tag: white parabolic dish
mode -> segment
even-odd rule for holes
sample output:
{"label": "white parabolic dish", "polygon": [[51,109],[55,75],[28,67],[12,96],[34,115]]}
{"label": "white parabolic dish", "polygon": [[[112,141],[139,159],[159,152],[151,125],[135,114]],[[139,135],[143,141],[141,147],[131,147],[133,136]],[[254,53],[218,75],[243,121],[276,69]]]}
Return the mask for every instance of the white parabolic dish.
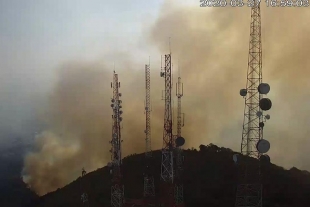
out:
{"label": "white parabolic dish", "polygon": [[270,143],[266,140],[260,140],[260,142],[259,140],[256,147],[257,149],[260,153],[267,153],[269,151],[270,147]]}

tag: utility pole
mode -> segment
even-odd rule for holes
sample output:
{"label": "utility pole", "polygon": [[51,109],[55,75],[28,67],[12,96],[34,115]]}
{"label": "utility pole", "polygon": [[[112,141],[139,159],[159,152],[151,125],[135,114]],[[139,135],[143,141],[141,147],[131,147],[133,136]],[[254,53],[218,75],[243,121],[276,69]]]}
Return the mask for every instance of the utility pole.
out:
{"label": "utility pole", "polygon": [[82,168],[82,172],[81,183],[81,189],[82,193],[81,198],[83,205],[83,207],[89,207],[88,195],[87,194],[85,191],[84,187],[85,187],[83,182],[83,178],[86,174],[86,172],[84,168]]}

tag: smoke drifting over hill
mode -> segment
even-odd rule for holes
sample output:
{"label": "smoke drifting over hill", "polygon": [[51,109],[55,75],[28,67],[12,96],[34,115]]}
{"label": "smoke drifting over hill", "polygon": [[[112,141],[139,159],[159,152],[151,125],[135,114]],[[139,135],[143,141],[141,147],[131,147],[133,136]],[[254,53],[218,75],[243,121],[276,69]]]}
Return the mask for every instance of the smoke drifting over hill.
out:
{"label": "smoke drifting over hill", "polygon": [[[37,136],[37,144],[38,152],[32,153],[27,156],[25,162],[25,170],[29,176],[26,180],[40,195],[62,186],[79,175],[83,166],[89,170],[93,170],[106,164],[110,159],[110,146],[112,119],[111,120],[112,111],[110,105],[111,103],[112,91],[110,87],[110,83],[112,79],[112,75],[111,71],[107,72],[107,67],[99,63],[94,64],[80,63],[75,63],[64,66],[60,71],[59,80],[51,96],[49,109],[44,115],[50,129]],[[132,69],[128,67],[128,71],[120,75],[121,86],[120,91],[123,95],[123,100],[124,116],[122,135],[124,142],[123,149],[125,155],[131,153],[142,150],[144,146],[143,139],[144,122],[143,105],[143,80],[144,74],[139,74],[131,73]],[[161,130],[154,128],[154,136],[159,137]],[[131,87],[136,79],[141,80],[136,86]],[[135,91],[135,95],[131,95],[131,91]],[[135,79],[131,79],[132,75]],[[132,117],[128,119],[124,117]],[[152,122],[156,123],[156,119]]]}
{"label": "smoke drifting over hill", "polygon": [[[239,89],[245,86],[249,34],[250,8],[221,8],[217,9],[178,7],[167,2],[158,20],[148,32],[149,42],[163,53],[168,53],[168,37],[171,37],[171,47],[174,64],[178,62],[181,68],[184,85],[183,109],[186,114],[185,119],[184,137],[186,138],[186,147],[197,146],[202,143],[216,143],[238,150],[242,123],[243,101],[239,94]],[[99,61],[91,63],[78,61],[63,66],[59,71],[59,79],[52,93],[47,111],[42,115],[50,128],[37,136],[37,151],[29,154],[25,159],[25,179],[37,193],[41,195],[60,187],[76,178],[83,166],[90,171],[105,165],[110,159],[111,119],[112,112],[110,106],[112,73],[111,68]],[[262,19],[263,51],[263,67],[264,81],[271,84],[270,96],[274,107],[270,110],[271,120],[266,125],[265,136],[272,144],[271,153],[272,161],[278,164],[295,165],[309,169],[306,162],[310,159],[301,153],[306,152],[307,135],[310,114],[307,97],[310,86],[307,81],[309,60],[309,28],[306,22],[310,13],[307,9],[267,9],[263,7]],[[144,64],[147,60],[136,63],[124,58],[119,64],[125,70],[117,70],[121,84],[120,90],[123,95],[123,126],[122,133],[124,141],[123,147],[124,155],[144,151],[144,137],[145,117],[143,113],[144,87]],[[161,91],[165,85],[159,77],[159,70],[152,71],[151,84],[153,109],[152,118],[152,128],[153,148],[160,148],[162,143],[163,103],[160,99]],[[157,65],[151,64],[151,69],[161,67]]]}

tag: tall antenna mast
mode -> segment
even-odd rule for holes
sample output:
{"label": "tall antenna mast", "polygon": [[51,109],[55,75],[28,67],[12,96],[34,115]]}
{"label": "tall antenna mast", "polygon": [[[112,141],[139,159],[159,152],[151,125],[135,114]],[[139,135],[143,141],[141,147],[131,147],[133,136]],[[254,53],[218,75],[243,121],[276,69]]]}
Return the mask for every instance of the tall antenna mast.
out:
{"label": "tall antenna mast", "polygon": [[84,188],[85,188],[83,181],[83,178],[86,174],[86,172],[84,168],[82,168],[82,172],[81,183],[81,190],[82,192],[81,199],[84,207],[89,207],[88,195],[87,194]]}
{"label": "tall antenna mast", "polygon": [[[181,129],[184,125],[184,114],[181,113],[181,99],[183,96],[183,82],[182,84],[180,74],[180,70],[178,67],[178,82],[176,84],[176,95],[178,99],[177,112],[177,136],[180,137],[181,137]],[[183,123],[182,120],[182,115],[183,117]]]}
{"label": "tall antenna mast", "polygon": [[[268,115],[264,116],[262,111],[268,111],[271,107],[272,104],[269,98],[263,98],[270,90],[270,86],[266,83],[262,83],[262,58],[261,27],[260,4],[260,0],[255,0],[251,10],[250,39],[249,45],[248,64],[246,89],[241,89],[239,94],[245,98],[244,118],[241,147],[241,152],[243,155],[262,160],[270,160],[269,156],[264,154],[269,151],[270,145],[268,141],[263,139],[263,132],[264,122],[271,117]],[[237,188],[235,207],[262,207],[262,193],[261,170],[260,168],[261,162],[254,162],[246,157],[243,159],[238,160],[238,156],[234,155],[233,159],[240,167],[239,184]]]}
{"label": "tall antenna mast", "polygon": [[144,132],[145,132],[146,136],[145,143],[146,141],[146,148],[145,155],[146,161],[144,179],[144,195],[145,203],[148,205],[146,206],[150,206],[154,205],[155,191],[153,172],[153,169],[151,169],[152,164],[152,160],[151,139],[151,121],[150,117],[151,113],[151,108],[150,89],[150,63],[147,65],[145,65],[145,77],[146,97],[145,105],[146,123],[146,128]]}
{"label": "tall antenna mast", "polygon": [[160,199],[161,206],[169,207],[174,205],[174,195],[173,182],[174,178],[173,157],[174,142],[174,138],[172,134],[172,117],[171,94],[172,87],[171,72],[171,53],[166,55],[165,56],[165,64],[164,71],[160,71],[160,76],[165,79],[165,88],[164,95],[165,105],[164,120],[163,143],[162,152],[161,175],[161,201]]}
{"label": "tall antenna mast", "polygon": [[121,158],[122,160],[121,151],[121,142],[122,142],[121,138],[120,123],[122,120],[121,114],[122,114],[121,108],[122,108],[121,104],[122,102],[120,99],[121,93],[119,93],[120,83],[118,80],[118,75],[114,70],[113,78],[113,82],[111,83],[111,87],[113,90],[113,97],[111,101],[112,102],[111,106],[113,111],[112,120],[113,120],[112,133],[112,138],[111,142],[112,147],[111,151],[112,155],[112,168],[111,172],[112,176],[111,197],[111,207],[122,207],[124,202],[124,187],[122,183],[121,166]]}
{"label": "tall antenna mast", "polygon": [[171,56],[171,37],[169,37],[169,53]]}
{"label": "tall antenna mast", "polygon": [[[178,81],[176,84],[176,95],[178,99],[177,112],[177,134],[175,142],[176,143],[176,147],[175,151],[176,155],[176,172],[175,179],[176,177],[175,190],[175,202],[177,206],[184,206],[183,191],[182,173],[183,171],[183,159],[181,146],[184,145],[185,141],[181,134],[181,129],[184,125],[184,114],[180,113],[182,112],[181,107],[181,99],[183,95],[183,83],[181,83],[180,71],[179,64],[178,65],[178,72],[179,76],[178,77]],[[182,114],[183,116],[183,122],[182,119]]]}

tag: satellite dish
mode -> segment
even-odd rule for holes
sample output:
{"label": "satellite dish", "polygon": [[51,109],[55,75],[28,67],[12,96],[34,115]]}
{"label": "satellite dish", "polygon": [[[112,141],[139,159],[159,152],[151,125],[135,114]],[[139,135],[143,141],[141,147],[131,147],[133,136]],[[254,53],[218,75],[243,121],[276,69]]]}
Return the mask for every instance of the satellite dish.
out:
{"label": "satellite dish", "polygon": [[119,120],[122,121],[122,117],[120,117]]}
{"label": "satellite dish", "polygon": [[258,87],[258,90],[260,94],[265,94],[269,93],[270,89],[270,88],[269,84],[265,83],[261,83]]}
{"label": "satellite dish", "polygon": [[263,116],[262,115],[262,112],[261,111],[257,111],[256,115],[259,117]]}
{"label": "satellite dish", "polygon": [[267,114],[265,117],[268,121],[270,119],[270,115]]}
{"label": "satellite dish", "polygon": [[238,154],[234,154],[233,156],[233,160],[236,164],[238,160],[238,158],[239,155]]}
{"label": "satellite dish", "polygon": [[244,97],[245,96],[247,95],[247,90],[245,89],[241,89],[240,91],[240,95]]}
{"label": "satellite dish", "polygon": [[265,163],[270,163],[270,157],[266,154],[260,156],[260,161],[261,161]]}
{"label": "satellite dish", "polygon": [[264,126],[264,122],[260,122],[259,125],[260,128],[263,128]]}
{"label": "satellite dish", "polygon": [[263,140],[259,140],[256,146],[257,150],[261,153],[267,153],[269,151],[270,147],[270,143],[266,140],[262,139]]}
{"label": "satellite dish", "polygon": [[110,101],[113,103],[116,101],[113,99]]}
{"label": "satellite dish", "polygon": [[259,101],[259,106],[262,110],[267,111],[271,108],[272,104],[271,100],[267,98],[264,98]]}
{"label": "satellite dish", "polygon": [[120,98],[122,95],[120,92],[119,94]]}
{"label": "satellite dish", "polygon": [[177,147],[183,146],[185,143],[185,139],[183,137],[180,137],[176,138],[175,142]]}
{"label": "satellite dish", "polygon": [[111,104],[112,109],[114,106],[114,104]]}
{"label": "satellite dish", "polygon": [[120,114],[124,113],[122,112],[124,111],[119,111]]}

